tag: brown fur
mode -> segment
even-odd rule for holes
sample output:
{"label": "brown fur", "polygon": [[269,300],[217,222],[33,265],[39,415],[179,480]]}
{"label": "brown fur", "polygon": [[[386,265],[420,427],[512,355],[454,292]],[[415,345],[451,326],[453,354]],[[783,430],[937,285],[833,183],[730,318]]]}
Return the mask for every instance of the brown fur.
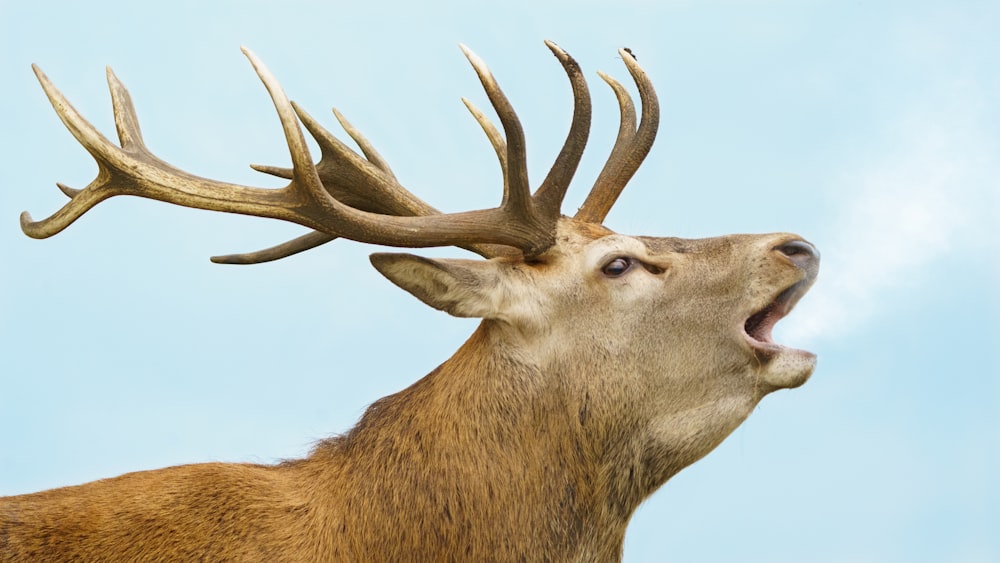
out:
{"label": "brown fur", "polygon": [[[271,466],[210,463],[134,473],[83,485],[0,499],[0,560],[149,561],[153,560],[260,561],[612,561],[620,558],[626,524],[638,504],[677,471],[709,452],[750,413],[763,391],[801,384],[813,369],[808,362],[788,372],[783,356],[806,354],[785,349],[762,363],[741,335],[742,322],[785,288],[813,276],[775,249],[791,235],[736,236],[696,241],[626,237],[563,219],[557,246],[530,265],[510,258],[484,262],[417,259],[407,255],[383,255],[373,259],[382,273],[431,304],[458,314],[480,314],[486,320],[451,359],[407,389],[374,402],[353,430],[321,443],[307,458]],[[663,269],[659,274],[642,268],[611,280],[598,273],[607,255],[626,255]]]}

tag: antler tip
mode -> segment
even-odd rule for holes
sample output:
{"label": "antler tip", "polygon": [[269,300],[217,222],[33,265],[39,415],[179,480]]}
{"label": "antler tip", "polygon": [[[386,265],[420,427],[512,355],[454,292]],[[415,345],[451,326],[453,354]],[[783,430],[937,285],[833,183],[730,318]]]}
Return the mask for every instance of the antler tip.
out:
{"label": "antler tip", "polygon": [[477,70],[477,72],[481,68],[485,69],[487,65],[485,63],[479,56],[463,43],[459,43],[459,46],[463,53],[470,62]]}
{"label": "antler tip", "polygon": [[44,85],[45,85],[49,82],[47,77],[38,64],[32,63],[31,66],[32,70],[35,75],[37,80]]}
{"label": "antler tip", "polygon": [[292,169],[266,165],[256,164],[250,164],[250,168],[258,172],[285,179],[293,179],[293,171]]}
{"label": "antler tip", "polygon": [[249,61],[259,76],[261,73],[263,68],[265,73],[268,72],[264,66],[262,62],[252,50],[245,46],[241,46],[240,50]]}
{"label": "antler tip", "polygon": [[550,49],[556,57],[562,59],[566,58],[566,59],[570,58],[567,52],[554,42],[550,40],[544,40],[545,45]]}
{"label": "antler tip", "polygon": [[624,90],[624,88],[618,80],[606,73],[602,71],[598,70],[597,73],[599,77],[616,91],[620,90]]}
{"label": "antler tip", "polygon": [[107,79],[109,83],[120,83],[111,66],[106,66],[106,73]]}
{"label": "antler tip", "polygon": [[228,255],[218,255],[210,257],[210,261],[215,264],[234,265],[249,265],[259,263],[261,261],[256,261],[251,258],[247,258],[251,255],[245,254],[232,254]]}
{"label": "antler tip", "polygon": [[63,194],[70,198],[72,198],[79,194],[81,190],[70,187],[64,184],[57,182],[56,184],[57,186]]}
{"label": "antler tip", "polygon": [[624,63],[635,80],[637,75],[644,75],[644,71],[637,61],[637,58],[630,48],[624,47],[619,49],[619,53]]}
{"label": "antler tip", "polygon": [[46,237],[40,233],[37,227],[37,223],[33,221],[31,214],[27,211],[23,211],[20,215],[20,225],[23,232],[29,237],[38,239]]}

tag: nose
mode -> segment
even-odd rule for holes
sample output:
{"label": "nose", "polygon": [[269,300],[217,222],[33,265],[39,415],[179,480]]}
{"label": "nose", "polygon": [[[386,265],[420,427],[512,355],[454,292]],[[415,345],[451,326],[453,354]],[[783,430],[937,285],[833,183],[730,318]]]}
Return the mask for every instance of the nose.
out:
{"label": "nose", "polygon": [[787,257],[797,266],[807,271],[811,271],[817,268],[821,256],[815,246],[803,240],[799,239],[785,242],[774,249],[783,254]]}

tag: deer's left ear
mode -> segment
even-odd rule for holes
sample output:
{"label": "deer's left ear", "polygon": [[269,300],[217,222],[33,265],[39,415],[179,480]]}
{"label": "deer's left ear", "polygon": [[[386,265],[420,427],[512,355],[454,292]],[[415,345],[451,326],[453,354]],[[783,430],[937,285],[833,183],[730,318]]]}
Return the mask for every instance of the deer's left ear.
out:
{"label": "deer's left ear", "polygon": [[369,258],[377,270],[396,285],[409,292],[428,305],[457,317],[495,318],[499,313],[495,297],[499,279],[495,263],[479,260],[431,259],[409,254],[397,253],[374,253]]}

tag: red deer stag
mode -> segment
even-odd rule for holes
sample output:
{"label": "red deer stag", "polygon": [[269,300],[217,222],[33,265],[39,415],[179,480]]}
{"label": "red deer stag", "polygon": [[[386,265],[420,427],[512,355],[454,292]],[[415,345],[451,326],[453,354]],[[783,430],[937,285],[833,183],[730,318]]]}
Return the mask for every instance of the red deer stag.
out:
{"label": "red deer stag", "polygon": [[[492,142],[503,169],[503,198],[499,207],[444,215],[405,190],[370,143],[338,113],[337,119],[365,156],[355,153],[288,98],[254,54],[244,51],[273,99],[291,155],[291,169],[257,166],[260,171],[291,179],[284,189],[260,189],[195,177],[157,158],[144,144],[129,94],[113,74],[108,75],[120,148],[95,130],[36,67],[37,77],[63,123],[98,163],[98,177],[81,191],[59,185],[71,201],[51,217],[37,222],[23,213],[22,228],[31,238],[55,235],[104,198],[129,194],[197,208],[281,219],[309,227],[313,233],[264,251],[214,258],[223,263],[252,263],[284,257],[337,238],[397,247],[458,246],[487,260],[429,259],[408,254],[378,253],[370,258],[380,273],[427,304],[456,316],[484,319],[471,337],[449,360],[410,387],[373,403],[352,430],[320,443],[306,458],[272,465],[207,463],[132,473],[86,484],[0,499],[0,560],[528,561],[613,561],[621,558],[626,525],[637,506],[669,478],[713,449],[772,391],[801,385],[814,370],[815,355],[773,343],[770,331],[815,281],[820,257],[812,245],[793,234],[738,235],[696,240],[619,235],[600,224],[650,149],[658,126],[658,103],[650,80],[627,50],[619,51],[642,99],[639,119],[625,87],[601,73],[617,95],[621,116],[618,138],[586,201],[573,218],[560,215],[560,206],[587,141],[592,106],[579,64],[553,43],[547,43],[569,77],[575,100],[569,134],[549,173],[533,193],[529,187],[523,130],[514,111],[483,61],[463,47],[502,123],[503,135],[478,109],[465,102]],[[299,123],[315,137],[323,156],[313,163]]]}

